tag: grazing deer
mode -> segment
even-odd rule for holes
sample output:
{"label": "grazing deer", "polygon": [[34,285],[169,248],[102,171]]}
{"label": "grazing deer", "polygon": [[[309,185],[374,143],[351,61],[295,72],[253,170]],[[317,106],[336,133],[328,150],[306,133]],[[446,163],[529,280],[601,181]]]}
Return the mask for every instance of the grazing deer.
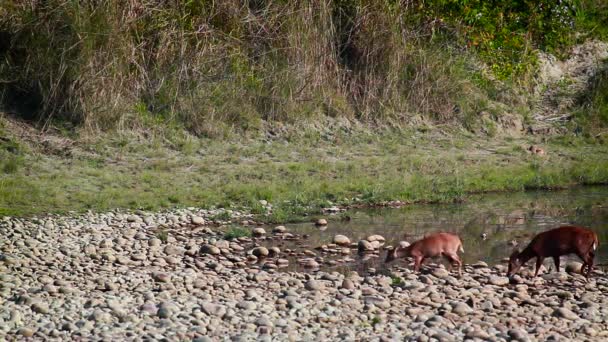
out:
{"label": "grazing deer", "polygon": [[414,271],[418,272],[421,264],[425,258],[441,256],[445,257],[453,266],[455,262],[458,266],[459,274],[462,275],[462,263],[457,253],[459,251],[465,253],[460,238],[454,234],[441,232],[429,235],[413,243],[407,247],[399,247],[389,250],[385,262],[388,263],[398,258],[413,257],[415,261]]}
{"label": "grazing deer", "polygon": [[586,228],[575,226],[563,226],[537,234],[523,251],[515,250],[510,257],[507,276],[512,276],[528,261],[533,258],[536,258],[536,267],[534,276],[538,275],[539,269],[545,257],[552,257],[556,267],[556,271],[559,272],[560,256],[571,254],[576,254],[583,262],[581,273],[588,277],[593,267],[595,253],[599,245],[598,236],[591,230]]}

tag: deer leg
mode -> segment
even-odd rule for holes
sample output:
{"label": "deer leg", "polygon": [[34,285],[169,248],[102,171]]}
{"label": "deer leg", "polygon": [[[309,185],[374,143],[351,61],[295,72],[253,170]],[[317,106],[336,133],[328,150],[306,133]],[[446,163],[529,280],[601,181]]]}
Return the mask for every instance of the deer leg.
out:
{"label": "deer leg", "polygon": [[462,262],[457,254],[456,253],[454,254],[449,254],[446,256],[450,259],[451,263],[456,263],[456,264],[458,268],[459,275],[462,276]]}
{"label": "deer leg", "polygon": [[560,258],[559,256],[555,256],[553,257],[556,269],[556,272],[559,272],[560,268]]}
{"label": "deer leg", "polygon": [[588,272],[589,268],[589,264],[588,260],[590,259],[589,256],[589,252],[585,255],[584,255],[580,253],[576,253],[579,258],[583,261],[583,263],[580,270],[581,275],[587,276],[589,276],[585,274]]}
{"label": "deer leg", "polygon": [[424,260],[424,257],[422,256],[416,256],[415,259],[414,271],[417,272],[419,271],[421,265]]}
{"label": "deer leg", "polygon": [[587,266],[587,268],[586,277],[588,278],[591,273],[593,269],[594,259],[595,253],[591,251],[589,252],[588,253],[588,258],[586,262]]}
{"label": "deer leg", "polygon": [[538,256],[537,259],[536,263],[536,267],[534,277],[536,277],[538,275],[540,267],[541,267],[544,259],[543,257]]}

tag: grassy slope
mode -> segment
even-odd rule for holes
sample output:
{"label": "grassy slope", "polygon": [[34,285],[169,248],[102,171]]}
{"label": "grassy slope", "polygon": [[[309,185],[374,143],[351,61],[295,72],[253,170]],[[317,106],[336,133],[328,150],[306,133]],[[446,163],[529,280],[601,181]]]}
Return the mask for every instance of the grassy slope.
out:
{"label": "grassy slope", "polygon": [[4,174],[0,173],[0,215],[24,215],[87,209],[106,210],[118,207],[152,209],[180,206],[214,206],[233,207],[248,206],[254,213],[259,211],[258,200],[266,199],[275,205],[274,215],[266,220],[281,222],[332,203],[347,204],[355,202],[376,203],[389,200],[401,200],[410,202],[447,201],[463,198],[467,193],[487,191],[516,191],[531,188],[559,187],[577,184],[608,183],[608,148],[601,144],[588,144],[575,138],[556,137],[541,145],[548,151],[545,157],[530,155],[525,148],[534,142],[532,137],[488,139],[459,132],[440,133],[440,128],[426,133],[407,131],[372,134],[363,131],[323,138],[313,131],[294,137],[269,142],[258,139],[221,141],[187,138],[176,144],[153,139],[147,140],[124,137],[100,139],[93,145],[82,143],[69,147],[69,157],[43,152],[34,147],[21,147],[20,158],[8,165],[4,157]]}

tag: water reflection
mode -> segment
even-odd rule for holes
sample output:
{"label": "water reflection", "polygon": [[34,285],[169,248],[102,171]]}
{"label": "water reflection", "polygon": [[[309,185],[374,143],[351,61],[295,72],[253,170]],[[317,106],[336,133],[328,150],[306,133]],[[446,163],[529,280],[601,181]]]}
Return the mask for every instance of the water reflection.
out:
{"label": "water reflection", "polygon": [[[605,262],[608,256],[608,187],[581,187],[572,189],[559,191],[539,191],[520,193],[474,195],[465,203],[437,205],[413,205],[398,209],[382,209],[356,210],[347,212],[351,219],[347,221],[331,220],[326,229],[322,230],[310,223],[286,225],[289,231],[310,235],[301,245],[311,249],[321,245],[331,243],[333,236],[337,234],[346,235],[354,242],[374,234],[380,234],[386,238],[386,245],[395,245],[401,240],[414,241],[429,232],[446,231],[459,233],[463,241],[465,252],[463,259],[465,263],[471,263],[481,260],[493,265],[508,256],[517,242],[522,249],[535,233],[565,224],[577,224],[591,228],[597,232],[600,239],[600,247],[596,262]],[[354,255],[355,262],[328,268],[340,271],[353,270],[361,271],[368,267],[377,266],[384,257],[384,251],[379,258],[369,258],[364,260]],[[286,270],[300,269],[294,259]],[[296,246],[287,242],[282,245],[284,249]]]}

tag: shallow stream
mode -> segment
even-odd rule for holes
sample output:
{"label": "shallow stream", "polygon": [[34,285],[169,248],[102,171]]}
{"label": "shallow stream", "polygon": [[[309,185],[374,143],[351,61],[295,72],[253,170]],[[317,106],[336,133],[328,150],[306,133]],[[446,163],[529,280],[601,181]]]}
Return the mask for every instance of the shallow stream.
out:
{"label": "shallow stream", "polygon": [[[596,257],[596,263],[608,263],[608,187],[578,187],[572,189],[556,191],[533,191],[517,193],[501,193],[477,195],[468,198],[465,202],[456,204],[410,205],[400,208],[353,210],[338,214],[334,219],[330,219],[328,226],[320,228],[311,223],[303,223],[286,225],[288,231],[307,235],[307,239],[291,241],[281,241],[278,246],[282,249],[309,249],[323,258],[322,269],[342,271],[353,270],[364,271],[370,267],[381,267],[386,251],[381,251],[375,255],[358,255],[355,248],[344,263],[345,255],[325,253],[316,248],[330,243],[336,234],[346,235],[354,243],[376,233],[386,238],[386,245],[394,245],[403,240],[411,242],[421,238],[427,232],[446,231],[458,233],[463,241],[465,253],[462,257],[465,263],[473,263],[480,260],[492,265],[508,257],[515,246],[523,248],[535,233],[565,224],[576,224],[591,228],[597,232],[600,240],[599,252]],[[285,271],[303,270],[294,256]],[[338,260],[336,266],[327,266],[327,260]],[[277,245],[276,240],[267,245]]]}

